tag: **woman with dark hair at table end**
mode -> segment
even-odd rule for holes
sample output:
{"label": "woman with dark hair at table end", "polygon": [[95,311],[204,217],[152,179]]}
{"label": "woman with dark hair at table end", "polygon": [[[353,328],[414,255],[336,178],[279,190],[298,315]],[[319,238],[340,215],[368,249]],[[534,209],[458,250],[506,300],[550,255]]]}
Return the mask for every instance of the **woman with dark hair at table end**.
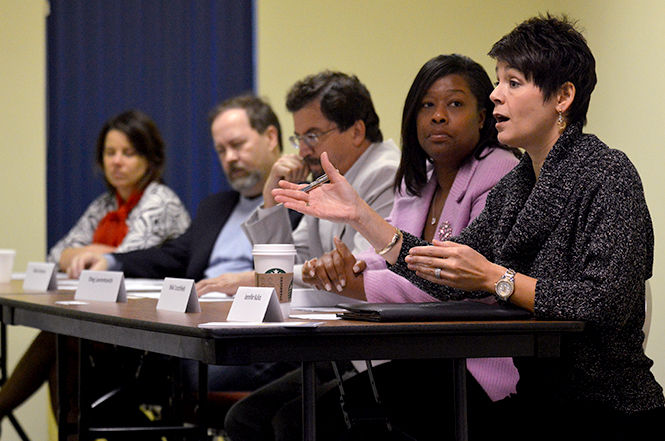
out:
{"label": "woman with dark hair at table end", "polygon": [[[652,276],[654,235],[639,174],[623,152],[608,147],[595,136],[581,132],[596,81],[595,60],[583,36],[568,19],[548,15],[528,19],[494,44],[489,54],[497,60],[497,85],[491,95],[499,142],[525,150],[523,160],[495,186],[487,198],[485,209],[468,228],[449,241],[428,243],[402,230],[384,257],[392,271],[407,278],[434,297],[443,300],[486,293],[534,312],[535,318],[585,321],[585,331],[563,339],[560,358],[515,360],[520,374],[516,395],[503,403],[505,411],[487,415],[496,439],[636,440],[655,439],[662,430],[665,413],[663,390],[649,370],[653,364],[642,348],[646,280]],[[297,186],[282,183],[282,189],[275,190],[276,200],[303,213],[349,223],[378,250],[390,243],[397,233],[357,199],[324,156],[321,161],[332,182],[309,193],[297,192]]]}

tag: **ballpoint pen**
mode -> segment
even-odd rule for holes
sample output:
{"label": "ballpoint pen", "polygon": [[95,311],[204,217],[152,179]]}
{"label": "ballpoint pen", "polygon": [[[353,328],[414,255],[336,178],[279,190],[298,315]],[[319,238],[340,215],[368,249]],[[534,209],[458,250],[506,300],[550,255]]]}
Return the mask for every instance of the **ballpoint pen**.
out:
{"label": "ballpoint pen", "polygon": [[330,181],[328,177],[325,173],[319,177],[301,190],[301,191],[308,192],[321,185]]}

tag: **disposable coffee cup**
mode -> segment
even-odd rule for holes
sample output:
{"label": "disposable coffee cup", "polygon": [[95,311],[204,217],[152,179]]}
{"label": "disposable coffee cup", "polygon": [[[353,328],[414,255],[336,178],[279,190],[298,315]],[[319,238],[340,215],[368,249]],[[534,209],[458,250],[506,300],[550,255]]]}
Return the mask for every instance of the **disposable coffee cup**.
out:
{"label": "disposable coffee cup", "polygon": [[274,287],[278,296],[280,303],[287,303],[291,301],[293,284],[293,271],[296,252],[294,244],[255,244],[252,251],[256,276],[256,286],[261,287]]}
{"label": "disposable coffee cup", "polygon": [[12,249],[0,249],[0,283],[7,283],[11,281],[13,267],[16,251]]}

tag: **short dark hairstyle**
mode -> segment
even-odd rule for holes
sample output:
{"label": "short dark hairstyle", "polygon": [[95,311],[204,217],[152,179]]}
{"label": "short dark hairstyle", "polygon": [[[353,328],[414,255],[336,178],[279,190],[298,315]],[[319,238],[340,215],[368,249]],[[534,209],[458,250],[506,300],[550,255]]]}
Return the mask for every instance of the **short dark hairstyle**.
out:
{"label": "short dark hairstyle", "polygon": [[400,186],[403,178],[408,193],[419,196],[422,189],[427,182],[427,162],[431,160],[419,143],[417,131],[417,119],[423,98],[432,85],[439,79],[452,74],[457,74],[464,78],[477,101],[478,111],[485,110],[485,118],[483,126],[480,131],[479,141],[472,153],[476,158],[481,159],[482,152],[487,145],[499,145],[493,114],[494,105],[489,97],[493,89],[490,78],[482,66],[468,57],[456,54],[436,56],[425,63],[418,72],[410,88],[405,101],[402,117],[401,133],[402,153],[400,164],[396,176],[394,186],[395,191],[400,191]]}
{"label": "short dark hairstyle", "polygon": [[493,45],[488,55],[497,60],[505,62],[511,67],[520,71],[541,90],[546,101],[565,83],[569,81],[576,87],[575,99],[566,113],[567,123],[585,123],[591,94],[596,84],[595,60],[582,34],[575,28],[576,24],[565,15],[559,18],[549,14],[545,16],[541,15],[529,19],[523,22]]}
{"label": "short dark hairstyle", "polygon": [[251,94],[247,94],[228,98],[213,108],[209,115],[209,123],[212,123],[217,117],[224,112],[231,109],[244,109],[249,119],[250,126],[259,133],[263,134],[269,126],[274,126],[277,131],[278,146],[280,151],[283,151],[281,127],[278,118],[273,110],[266,100]]}
{"label": "short dark hairstyle", "polygon": [[[146,172],[139,182],[139,188],[143,189],[153,181],[162,182],[162,177],[165,161],[165,145],[161,135],[154,121],[147,115],[139,110],[128,110],[113,117],[104,124],[98,136],[96,146],[96,164],[104,171],[104,153],[106,136],[109,131],[116,130],[124,134],[138,154],[146,159],[149,164]],[[104,179],[108,188],[113,192],[115,188],[109,183],[104,173]]]}
{"label": "short dark hairstyle", "polygon": [[334,71],[326,70],[317,74],[308,76],[294,84],[287,94],[286,107],[291,113],[296,112],[315,100],[320,100],[321,111],[326,118],[336,124],[341,132],[351,127],[357,120],[363,120],[366,130],[366,139],[372,142],[380,142],[384,139],[379,126],[379,118],[376,112],[368,89],[359,80],[356,76]]}

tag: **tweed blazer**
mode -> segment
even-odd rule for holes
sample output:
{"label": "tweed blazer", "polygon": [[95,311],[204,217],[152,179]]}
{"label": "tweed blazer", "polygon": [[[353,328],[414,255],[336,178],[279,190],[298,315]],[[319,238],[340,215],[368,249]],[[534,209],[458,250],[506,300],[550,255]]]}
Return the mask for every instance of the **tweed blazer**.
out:
{"label": "tweed blazer", "polygon": [[[652,224],[638,172],[623,152],[608,147],[595,136],[581,133],[581,125],[570,125],[560,137],[548,155],[537,181],[529,154],[490,191],[485,209],[454,241],[470,246],[491,261],[537,279],[535,294],[535,314],[537,318],[583,320],[586,324],[584,333],[564,338],[560,360],[517,363],[521,376],[518,394],[572,400],[596,402],[628,414],[665,406],[662,389],[650,371],[653,362],[645,355],[642,347],[645,295],[645,281],[652,276],[654,238]],[[398,262],[390,268],[411,280],[423,290],[440,299],[487,296],[487,293],[469,293],[428,282],[409,271],[404,260],[410,248],[425,243],[414,236],[406,235]]]}

